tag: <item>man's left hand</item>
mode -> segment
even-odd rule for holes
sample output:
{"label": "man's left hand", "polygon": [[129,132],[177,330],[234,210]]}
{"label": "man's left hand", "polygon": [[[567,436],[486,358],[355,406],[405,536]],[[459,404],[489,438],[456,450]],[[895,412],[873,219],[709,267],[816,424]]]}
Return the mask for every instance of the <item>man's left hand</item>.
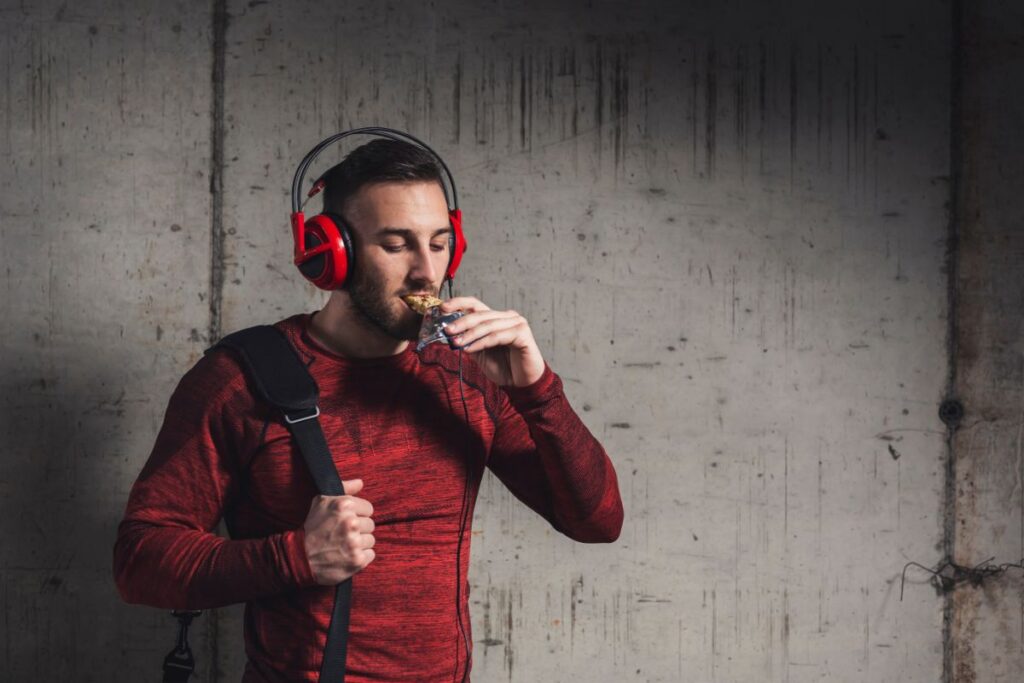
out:
{"label": "man's left hand", "polygon": [[445,333],[452,340],[453,348],[464,349],[480,367],[487,378],[501,386],[525,387],[537,381],[544,372],[545,364],[527,321],[522,315],[513,310],[499,311],[493,310],[474,297],[456,297],[443,302],[439,308],[445,314],[460,310],[466,314],[445,327]]}

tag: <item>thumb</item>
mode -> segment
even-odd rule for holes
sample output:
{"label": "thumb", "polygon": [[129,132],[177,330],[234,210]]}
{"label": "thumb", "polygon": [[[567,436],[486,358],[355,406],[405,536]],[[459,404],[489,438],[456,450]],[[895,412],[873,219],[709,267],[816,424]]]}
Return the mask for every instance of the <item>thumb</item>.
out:
{"label": "thumb", "polygon": [[363,489],[363,479],[354,479],[352,480],[343,480],[342,483],[344,495],[356,495]]}

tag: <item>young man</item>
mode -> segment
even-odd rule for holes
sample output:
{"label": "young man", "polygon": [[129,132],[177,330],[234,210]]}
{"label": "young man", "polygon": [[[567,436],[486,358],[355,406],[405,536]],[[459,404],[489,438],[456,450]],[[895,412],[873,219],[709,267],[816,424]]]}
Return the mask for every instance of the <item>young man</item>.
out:
{"label": "young man", "polygon": [[[246,681],[317,681],[336,584],[353,577],[346,681],[451,681],[468,674],[470,647],[468,602],[469,526],[483,469],[487,467],[520,499],[564,534],[580,542],[612,542],[620,533],[623,513],[615,471],[606,453],[568,404],[559,377],[546,365],[526,319],[514,311],[493,310],[473,296],[446,300],[442,310],[467,313],[445,329],[461,352],[439,343],[413,351],[422,319],[401,300],[405,294],[439,294],[449,260],[449,220],[440,171],[429,153],[404,141],[376,140],[356,149],[326,175],[325,209],[344,217],[352,233],[352,270],[346,287],[332,292],[324,309],[277,322],[320,387],[320,420],[347,496],[320,496],[279,413],[255,398],[234,355],[221,349],[207,355],[186,374],[174,392],[152,453],[133,488],[114,548],[114,575],[125,601],[172,609],[205,609],[245,601]],[[231,539],[211,533],[223,516]]]}

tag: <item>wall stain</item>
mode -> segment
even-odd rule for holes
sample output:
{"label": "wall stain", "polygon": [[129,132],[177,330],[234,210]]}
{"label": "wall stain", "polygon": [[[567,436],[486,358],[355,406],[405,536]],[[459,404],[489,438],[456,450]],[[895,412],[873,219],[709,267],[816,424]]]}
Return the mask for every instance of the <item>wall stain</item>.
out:
{"label": "wall stain", "polygon": [[789,167],[790,192],[793,190],[794,179],[797,163],[797,142],[799,127],[799,93],[798,70],[799,51],[797,45],[793,44],[790,51],[789,78]]}
{"label": "wall stain", "polygon": [[717,108],[717,53],[714,43],[710,43],[707,52],[707,58],[704,95],[705,105],[705,179],[710,180],[714,179],[715,169],[716,142]]}

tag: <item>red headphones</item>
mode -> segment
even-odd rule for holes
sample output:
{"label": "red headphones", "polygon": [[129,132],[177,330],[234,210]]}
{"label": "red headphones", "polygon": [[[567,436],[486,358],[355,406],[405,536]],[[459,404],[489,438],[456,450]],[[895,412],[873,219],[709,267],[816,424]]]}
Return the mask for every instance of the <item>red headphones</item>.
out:
{"label": "red headphones", "polygon": [[[458,207],[456,188],[451,172],[440,156],[424,143],[411,135],[394,129],[379,127],[365,127],[336,134],[322,141],[308,153],[299,165],[294,176],[291,193],[292,210],[291,217],[294,245],[294,263],[308,280],[321,289],[330,290],[343,288],[353,266],[354,254],[350,230],[340,215],[327,212],[320,213],[306,220],[302,211],[301,199],[301,185],[309,166],[326,147],[350,135],[366,134],[414,144],[426,151],[440,164],[451,188],[451,196],[442,182],[450,221],[449,248],[450,258],[444,277],[450,281],[454,278],[467,246],[462,229],[461,211]],[[315,182],[306,197],[312,197],[323,189],[324,183],[322,179]]]}

